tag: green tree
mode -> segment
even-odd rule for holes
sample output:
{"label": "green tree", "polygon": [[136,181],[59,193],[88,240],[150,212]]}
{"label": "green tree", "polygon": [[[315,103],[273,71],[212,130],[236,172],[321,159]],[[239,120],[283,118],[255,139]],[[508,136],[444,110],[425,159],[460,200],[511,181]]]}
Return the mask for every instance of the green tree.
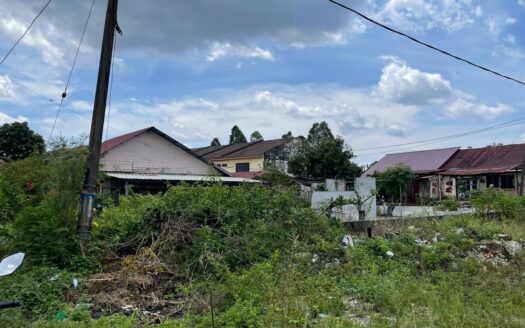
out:
{"label": "green tree", "polygon": [[320,144],[324,141],[328,140],[332,140],[335,138],[334,137],[328,125],[325,121],[323,121],[319,123],[318,122],[314,123],[308,134],[307,141],[311,144],[315,146]]}
{"label": "green tree", "polygon": [[293,136],[292,132],[290,131],[286,132],[288,133],[282,135],[283,140],[285,138],[292,138]]}
{"label": "green tree", "polygon": [[212,140],[211,145],[212,146],[221,146],[221,144],[218,138],[216,137]]}
{"label": "green tree", "polygon": [[0,159],[7,161],[12,160],[17,160],[25,158],[34,153],[41,153],[45,151],[45,143],[42,137],[29,128],[27,122],[15,122],[10,124],[3,124],[0,128]]}
{"label": "green tree", "polygon": [[320,123],[315,123],[310,130],[308,137],[302,144],[296,155],[289,160],[288,164],[289,168],[289,172],[296,176],[321,179],[332,178],[349,179],[358,176],[361,172],[361,168],[351,161],[353,154],[351,150],[345,143],[343,138],[339,137],[334,137],[325,121]]}
{"label": "green tree", "polygon": [[262,141],[264,140],[263,137],[259,131],[255,131],[251,134],[250,138],[250,142]]}
{"label": "green tree", "polygon": [[247,143],[247,140],[243,133],[237,125],[234,125],[231,130],[231,132],[229,142],[230,146],[231,144],[242,143]]}
{"label": "green tree", "polygon": [[402,201],[402,197],[414,175],[410,167],[403,163],[399,163],[394,166],[388,168],[379,175],[378,179],[379,185],[385,189],[386,193],[392,197],[397,196],[400,202]]}

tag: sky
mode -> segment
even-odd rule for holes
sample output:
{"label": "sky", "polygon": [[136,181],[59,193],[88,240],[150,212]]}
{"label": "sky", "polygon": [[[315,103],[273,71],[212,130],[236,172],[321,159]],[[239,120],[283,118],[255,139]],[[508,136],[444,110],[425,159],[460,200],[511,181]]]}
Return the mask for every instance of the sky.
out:
{"label": "sky", "polygon": [[[189,147],[207,146],[215,136],[224,144],[228,142],[231,126],[238,125],[247,137],[257,129],[265,139],[274,139],[291,130],[295,136],[306,135],[314,122],[327,121],[334,134],[342,137],[353,150],[358,164],[367,164],[379,159],[386,153],[458,146],[482,147],[494,143],[525,143],[525,123],[433,143],[394,147],[388,146],[458,134],[525,117],[525,87],[452,59],[371,24],[326,0],[227,0],[157,1],[120,0],[117,18],[123,34],[116,37],[111,93],[104,139],[153,125]],[[340,0],[346,4],[394,28],[470,60],[521,80],[525,80],[525,0],[486,1],[466,0]],[[20,44],[0,67],[0,124],[22,121],[49,140],[58,107],[91,4],[90,0],[53,0]],[[107,0],[95,0],[94,8],[64,102],[52,136],[78,137],[89,134],[105,12]],[[0,0],[0,58],[9,50],[47,0]]]}

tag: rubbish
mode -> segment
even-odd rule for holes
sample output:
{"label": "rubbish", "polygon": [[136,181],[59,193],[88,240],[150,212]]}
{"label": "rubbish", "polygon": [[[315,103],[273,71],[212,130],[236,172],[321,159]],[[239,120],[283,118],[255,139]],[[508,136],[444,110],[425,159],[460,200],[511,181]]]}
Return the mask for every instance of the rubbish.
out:
{"label": "rubbish", "polygon": [[316,254],[315,253],[312,257],[312,258],[311,262],[314,263],[318,262],[319,258],[320,257]]}
{"label": "rubbish", "polygon": [[423,245],[427,243],[427,242],[426,240],[416,239],[415,240],[416,244],[421,245]]}
{"label": "rubbish", "polygon": [[73,288],[76,289],[78,288],[78,283],[79,283],[77,278],[75,276],[73,279]]}
{"label": "rubbish", "polygon": [[354,246],[354,244],[353,239],[351,235],[347,234],[348,235],[344,235],[342,239],[341,244],[343,247],[347,247],[349,246],[353,248]]}
{"label": "rubbish", "polygon": [[60,310],[62,311],[57,312],[55,316],[55,320],[59,321],[63,321],[67,319],[67,315],[65,311],[64,310]]}
{"label": "rubbish", "polygon": [[455,231],[457,235],[460,235],[464,234],[464,229],[462,228],[457,228]]}
{"label": "rubbish", "polygon": [[512,241],[507,241],[503,242],[503,246],[504,246],[506,252],[511,256],[515,256],[522,248],[522,246],[517,241],[511,240]]}
{"label": "rubbish", "polygon": [[52,276],[49,278],[49,281],[54,281],[58,280],[59,276],[59,274],[56,274]]}
{"label": "rubbish", "polygon": [[322,313],[322,312],[318,314],[318,317],[322,319],[327,318],[328,316],[328,314],[324,313]]}
{"label": "rubbish", "polygon": [[394,255],[395,254],[391,251],[387,251],[386,254],[388,257],[393,257]]}

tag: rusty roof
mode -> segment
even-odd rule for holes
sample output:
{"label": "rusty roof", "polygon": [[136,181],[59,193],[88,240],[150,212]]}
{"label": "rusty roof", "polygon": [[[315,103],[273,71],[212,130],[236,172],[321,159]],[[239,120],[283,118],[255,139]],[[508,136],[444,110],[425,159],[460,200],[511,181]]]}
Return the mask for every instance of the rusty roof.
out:
{"label": "rusty roof", "polygon": [[135,131],[110,139],[101,143],[101,154],[103,154],[123,143],[155,127],[149,127],[147,128],[146,128]]}
{"label": "rusty roof", "polygon": [[247,143],[243,143],[221,146],[214,146],[195,148],[193,150],[200,155],[207,159],[212,160],[243,158],[256,157],[263,156],[268,151],[274,148],[287,143],[293,140],[293,138],[285,138],[283,139],[277,139]]}
{"label": "rusty roof", "polygon": [[501,173],[516,169],[522,165],[524,159],[525,149],[525,144],[514,144],[512,145],[499,145],[473,149],[462,149],[452,156],[442,167],[445,171],[441,174],[456,175],[475,175],[495,173]]}
{"label": "rusty roof", "polygon": [[401,153],[388,154],[364,172],[362,176],[369,176],[381,173],[388,168],[396,165],[400,163],[404,164],[410,167],[414,173],[418,173],[420,174],[433,172],[439,170],[443,164],[447,162],[460,148],[458,147],[449,148],[430,150],[417,151]]}

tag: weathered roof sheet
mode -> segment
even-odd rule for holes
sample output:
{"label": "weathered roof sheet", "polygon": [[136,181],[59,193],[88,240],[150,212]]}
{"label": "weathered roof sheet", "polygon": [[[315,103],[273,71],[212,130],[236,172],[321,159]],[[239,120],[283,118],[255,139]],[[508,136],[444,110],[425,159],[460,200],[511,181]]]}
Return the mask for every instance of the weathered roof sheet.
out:
{"label": "weathered roof sheet", "polygon": [[362,176],[371,176],[382,172],[388,168],[396,165],[402,163],[410,167],[414,173],[427,173],[439,170],[443,164],[445,164],[459,149],[459,147],[448,148],[431,150],[427,150],[410,152],[390,154],[386,155],[366,171]]}
{"label": "weathered roof sheet", "polygon": [[491,146],[482,148],[470,149],[464,149],[460,150],[445,163],[442,168],[445,170],[442,174],[447,175],[474,175],[496,173],[501,173],[516,169],[522,165],[525,151],[525,144],[515,144],[513,145],[505,145]]}
{"label": "weathered roof sheet", "polygon": [[268,151],[274,148],[287,143],[293,140],[293,138],[285,138],[283,139],[277,139],[262,141],[229,145],[221,146],[215,146],[196,148],[192,149],[200,155],[210,160],[230,159],[237,158],[243,158],[263,156]]}
{"label": "weathered roof sheet", "polygon": [[106,175],[119,179],[126,180],[133,180],[156,181],[213,181],[232,182],[255,183],[259,183],[259,181],[255,180],[238,177],[211,176],[191,175],[182,175],[160,174],[150,174],[128,173],[122,173],[106,172]]}
{"label": "weathered roof sheet", "polygon": [[153,128],[154,127],[149,127],[147,128],[146,128],[135,131],[110,139],[101,143],[101,153],[102,154],[108,151],[129,140]]}

